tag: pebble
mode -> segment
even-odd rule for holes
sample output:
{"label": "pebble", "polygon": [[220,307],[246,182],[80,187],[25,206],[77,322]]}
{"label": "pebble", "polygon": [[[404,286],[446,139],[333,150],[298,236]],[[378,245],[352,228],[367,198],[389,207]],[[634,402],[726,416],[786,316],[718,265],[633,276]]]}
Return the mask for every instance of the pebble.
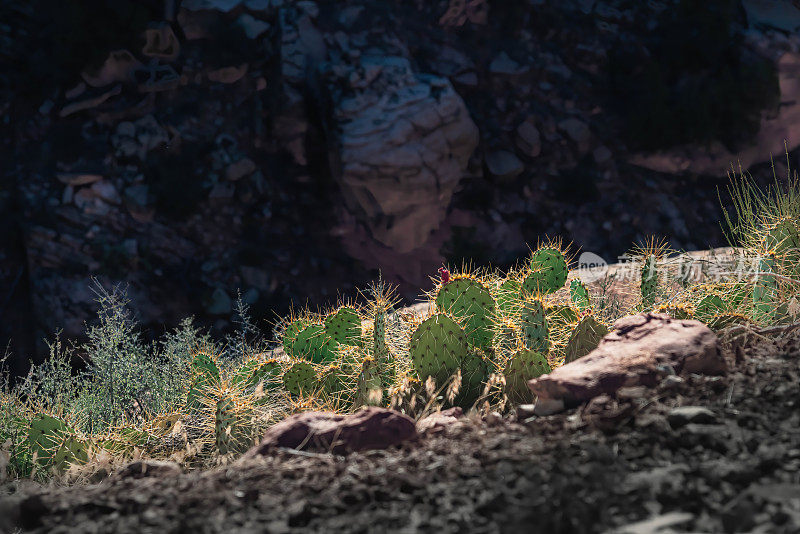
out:
{"label": "pebble", "polygon": [[716,414],[707,408],[700,406],[683,406],[672,409],[667,416],[667,420],[673,428],[679,428],[690,423],[703,424],[714,424],[718,422]]}

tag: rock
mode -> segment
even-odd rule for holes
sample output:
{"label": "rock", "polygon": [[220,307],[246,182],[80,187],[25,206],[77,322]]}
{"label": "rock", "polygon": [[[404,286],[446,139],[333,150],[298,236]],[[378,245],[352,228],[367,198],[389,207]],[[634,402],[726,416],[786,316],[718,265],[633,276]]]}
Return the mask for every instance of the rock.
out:
{"label": "rock", "polygon": [[541,152],[541,144],[540,133],[531,119],[529,119],[519,125],[517,129],[516,144],[520,151],[527,156],[533,158],[537,157]]}
{"label": "rock", "polygon": [[138,90],[143,93],[152,93],[166,91],[176,89],[180,84],[180,77],[174,69],[169,65],[152,64],[142,69],[135,70],[135,76],[138,82]]}
{"label": "rock", "polygon": [[117,50],[111,52],[101,67],[95,70],[82,72],[81,76],[86,83],[93,87],[103,87],[116,82],[128,82],[132,80],[134,71],[142,67],[141,63],[127,50]]}
{"label": "rock", "polygon": [[171,27],[168,22],[158,22],[150,25],[145,31],[145,38],[146,42],[142,50],[143,55],[169,61],[176,59],[180,52],[180,44]]}
{"label": "rock", "polygon": [[124,191],[123,197],[127,206],[135,208],[143,208],[147,206],[148,202],[148,198],[149,186],[145,184],[138,184],[127,187]]}
{"label": "rock", "polygon": [[307,412],[294,415],[268,429],[261,443],[246,453],[245,458],[268,454],[278,448],[287,448],[336,454],[377,449],[385,449],[417,437],[414,420],[404,414],[383,408],[375,407],[367,407],[351,415],[343,415],[327,412]]}
{"label": "rock", "polygon": [[121,203],[121,199],[116,189],[112,183],[106,180],[102,180],[93,183],[89,189],[95,196],[110,204],[117,205]]}
{"label": "rock", "polygon": [[130,463],[122,468],[113,475],[113,479],[137,479],[153,477],[160,477],[177,476],[182,472],[179,466],[172,462],[153,460],[138,460]]}
{"label": "rock", "polygon": [[533,413],[539,416],[549,416],[560,412],[565,409],[565,404],[563,400],[559,399],[552,399],[539,397],[536,402]]}
{"label": "rock", "polygon": [[249,67],[247,63],[237,66],[229,66],[210,71],[207,74],[209,80],[213,82],[228,84],[234,83],[240,80],[247,72]]}
{"label": "rock", "polygon": [[78,186],[91,184],[103,179],[103,176],[98,174],[78,173],[60,173],[55,176],[62,183],[71,186]]}
{"label": "rock", "polygon": [[118,85],[113,88],[96,96],[79,101],[70,103],[63,107],[59,114],[59,116],[63,118],[78,112],[96,107],[102,104],[112,97],[120,94],[122,90],[121,85]]}
{"label": "rock", "polygon": [[518,404],[516,410],[516,418],[518,422],[524,422],[528,419],[535,416],[535,404]]}
{"label": "rock", "polygon": [[640,521],[616,528],[614,531],[618,534],[654,534],[672,532],[678,532],[669,527],[677,527],[694,519],[694,515],[690,513],[680,512],[672,512],[656,516],[646,520]]}
{"label": "rock", "polygon": [[236,22],[244,31],[248,38],[255,39],[270,29],[270,24],[264,21],[258,19],[247,13],[240,15]]}
{"label": "rock", "polygon": [[225,172],[226,178],[231,181],[236,181],[244,177],[253,173],[256,169],[256,165],[250,158],[243,158],[227,166]]}
{"label": "rock", "polygon": [[513,75],[521,73],[525,69],[521,69],[519,63],[510,58],[506,52],[501,52],[491,61],[489,68],[490,73],[504,75]]}
{"label": "rock", "polygon": [[491,152],[486,155],[486,162],[487,168],[490,174],[495,180],[504,181],[513,179],[524,171],[524,165],[512,152],[501,150]]}
{"label": "rock", "polygon": [[418,421],[416,425],[417,432],[421,434],[428,432],[432,432],[439,431],[456,422],[464,416],[462,408],[458,407],[453,407],[451,408],[434,413]]}
{"label": "rock", "polygon": [[591,132],[586,124],[580,120],[575,118],[568,118],[558,123],[558,128],[577,144],[579,152],[583,153],[588,149],[588,145],[591,138]]}
{"label": "rock", "polygon": [[647,394],[647,389],[643,386],[635,386],[631,387],[623,387],[618,389],[616,393],[617,399],[632,400],[643,398]]}
{"label": "rock", "polygon": [[645,313],[619,319],[609,334],[605,336],[596,349],[582,358],[561,367],[548,374],[529,381],[529,388],[541,399],[561,399],[568,406],[587,401],[601,394],[612,394],[620,388],[641,385],[653,388],[661,379],[664,373],[659,369],[659,365],[670,365],[678,374],[691,373],[722,374],[728,368],[720,351],[716,335],[706,325],[694,320],[675,320],[664,314]]}
{"label": "rock", "polygon": [[700,406],[683,406],[672,409],[666,417],[672,428],[680,428],[690,423],[705,424],[713,424],[719,422],[716,414],[707,408]]}

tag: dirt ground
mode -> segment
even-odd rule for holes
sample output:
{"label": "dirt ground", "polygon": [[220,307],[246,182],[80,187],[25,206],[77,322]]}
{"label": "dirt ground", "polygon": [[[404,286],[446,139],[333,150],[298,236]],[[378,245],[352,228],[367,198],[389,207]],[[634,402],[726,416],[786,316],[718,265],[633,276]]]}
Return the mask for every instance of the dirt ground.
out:
{"label": "dirt ground", "polygon": [[[524,419],[468,418],[396,449],[339,456],[280,452],[272,457],[241,462],[211,471],[141,478],[115,476],[94,485],[69,488],[32,488],[0,495],[0,526],[13,531],[52,532],[226,532],[438,532],[629,532],[638,534],[676,532],[800,532],[800,331],[767,340],[756,337],[728,347],[733,370],[725,377],[668,377],[656,390],[624,390],[617,399],[599,398],[581,408],[553,416]],[[683,414],[671,411],[677,406],[699,406],[708,410]]]}

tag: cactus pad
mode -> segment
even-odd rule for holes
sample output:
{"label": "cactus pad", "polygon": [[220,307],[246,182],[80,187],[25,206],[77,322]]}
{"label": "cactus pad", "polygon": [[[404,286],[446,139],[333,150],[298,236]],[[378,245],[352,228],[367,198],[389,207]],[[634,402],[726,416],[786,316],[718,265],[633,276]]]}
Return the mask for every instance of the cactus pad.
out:
{"label": "cactus pad", "polygon": [[295,342],[299,333],[307,326],[307,322],[299,319],[287,324],[284,330],[282,340],[282,344],[285,352],[288,354],[296,357],[294,346],[294,342]]}
{"label": "cactus pad", "polygon": [[599,343],[608,332],[608,328],[591,315],[586,315],[577,325],[570,336],[565,349],[565,364],[576,360],[588,354],[597,347]]}
{"label": "cactus pad", "polygon": [[467,353],[468,347],[467,339],[463,329],[450,317],[442,313],[436,313],[421,323],[412,334],[409,344],[409,354],[413,365],[421,381],[425,381],[429,377],[433,377],[438,386],[442,386],[459,368]]}
{"label": "cactus pad", "polygon": [[202,405],[201,400],[205,395],[207,389],[219,385],[220,381],[220,374],[214,357],[206,352],[197,352],[194,357],[190,365],[191,375],[191,381],[187,396],[187,406],[191,409],[197,409]]}
{"label": "cactus pad", "polygon": [[554,325],[564,326],[578,322],[579,318],[579,314],[577,310],[571,306],[562,304],[556,304],[556,305],[546,308],[546,314],[548,322]]}
{"label": "cactus pad", "polygon": [[695,308],[695,318],[705,323],[707,323],[712,318],[725,310],[726,306],[725,302],[718,294],[709,294],[702,298]]}
{"label": "cactus pad", "polygon": [[335,313],[327,317],[324,323],[325,333],[332,340],[337,343],[348,345],[354,344],[360,339],[361,333],[361,319],[357,311],[351,307],[343,306],[338,309]]}
{"label": "cactus pad", "polygon": [[525,279],[522,286],[523,291],[529,294],[546,294],[554,292],[563,287],[566,281],[568,272],[567,262],[562,252],[553,248],[543,248],[536,251],[532,256],[530,266],[531,272]]}
{"label": "cactus pad", "polygon": [[527,349],[522,349],[514,354],[508,361],[503,371],[506,381],[505,392],[510,401],[514,403],[519,403],[530,402],[532,394],[527,384],[529,380],[550,372],[551,369],[547,361],[546,357],[539,352]]}
{"label": "cactus pad", "polygon": [[570,287],[570,296],[572,301],[579,310],[583,311],[590,307],[590,298],[588,290],[581,280],[576,279],[571,282]]}
{"label": "cactus pad", "polygon": [[285,389],[293,395],[298,395],[311,393],[318,387],[319,383],[316,371],[310,363],[304,361],[300,361],[293,364],[283,375],[283,381]]}
{"label": "cactus pad", "polygon": [[681,304],[672,304],[670,305],[662,305],[657,307],[654,311],[658,313],[666,314],[675,319],[683,320],[692,318],[692,314],[690,310],[685,306]]}
{"label": "cactus pad", "polygon": [[316,363],[328,362],[334,360],[336,356],[335,349],[337,344],[327,334],[325,327],[318,324],[313,324],[306,327],[298,333],[293,345],[293,357],[300,358]]}
{"label": "cactus pad", "polygon": [[43,414],[39,414],[31,420],[28,436],[28,442],[32,451],[36,453],[38,463],[43,466],[51,466],[60,471],[65,469],[71,463],[85,463],[89,459],[86,445],[76,438],[72,429],[62,420]]}
{"label": "cactus pad", "polygon": [[641,271],[641,280],[640,285],[642,302],[644,306],[651,307],[655,303],[658,283],[658,273],[656,256],[651,254],[646,256]]}
{"label": "cactus pad", "polygon": [[234,400],[227,396],[218,400],[215,407],[215,442],[217,450],[221,455],[225,455],[232,451],[233,438],[232,435],[235,429],[237,419]]}
{"label": "cactus pad", "polygon": [[514,312],[515,306],[519,299],[522,283],[511,275],[499,282],[496,287],[495,292],[497,306],[504,314],[510,314]]}
{"label": "cactus pad", "polygon": [[281,373],[281,367],[279,363],[276,359],[271,359],[264,361],[254,358],[241,366],[234,375],[231,381],[232,385],[248,390],[256,387],[259,383],[263,383],[265,387],[271,384]]}
{"label": "cactus pad", "polygon": [[542,301],[538,299],[527,299],[523,304],[519,317],[520,333],[524,348],[541,352],[546,354],[549,349],[549,338],[548,325]]}
{"label": "cactus pad", "polygon": [[439,289],[436,299],[436,304],[439,309],[447,312],[460,319],[464,325],[468,340],[473,346],[485,349],[490,348],[492,339],[491,324],[491,318],[495,311],[495,302],[487,288],[482,283],[475,279],[467,277],[463,277],[455,279],[444,285]]}

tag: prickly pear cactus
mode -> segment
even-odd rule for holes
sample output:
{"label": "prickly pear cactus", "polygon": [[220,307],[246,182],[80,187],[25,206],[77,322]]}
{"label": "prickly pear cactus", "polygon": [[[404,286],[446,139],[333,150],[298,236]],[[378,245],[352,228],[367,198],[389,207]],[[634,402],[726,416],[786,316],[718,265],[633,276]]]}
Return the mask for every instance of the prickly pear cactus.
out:
{"label": "prickly pear cactus", "polygon": [[304,359],[316,363],[323,363],[333,361],[336,356],[336,342],[328,336],[324,326],[317,324],[312,324],[300,331],[292,345],[294,357]]}
{"label": "prickly pear cactus", "polygon": [[437,313],[428,318],[419,325],[412,334],[409,344],[409,353],[413,366],[422,382],[431,376],[439,387],[443,386],[459,368],[468,351],[468,344],[465,332],[455,320],[443,313]]}
{"label": "prickly pear cactus", "polygon": [[351,345],[356,343],[360,340],[361,334],[361,318],[356,310],[347,306],[342,306],[335,313],[327,317],[324,323],[325,335],[336,343]]}
{"label": "prickly pear cactus", "polygon": [[641,280],[640,284],[642,303],[647,308],[652,307],[655,303],[657,292],[658,280],[657,257],[651,254],[644,257],[644,263],[641,269]]}
{"label": "prickly pear cactus", "polygon": [[768,254],[773,253],[776,258],[777,267],[786,274],[793,275],[800,273],[800,226],[795,218],[789,217],[783,217],[767,227],[762,246],[763,252]]}
{"label": "prickly pear cactus", "polygon": [[751,324],[752,320],[742,315],[731,313],[721,313],[714,316],[707,322],[707,326],[716,332],[735,325],[744,325]]}
{"label": "prickly pear cactus", "polygon": [[591,315],[585,315],[577,325],[570,336],[569,340],[565,349],[565,364],[576,360],[588,354],[597,347],[601,340],[608,332],[608,328]]}
{"label": "prickly pear cactus", "polygon": [[465,329],[469,343],[474,346],[483,349],[490,349],[492,340],[491,319],[495,312],[495,302],[487,288],[479,281],[470,277],[459,277],[442,286],[438,291],[435,301],[438,309],[445,311],[460,319]]}
{"label": "prickly pear cactus", "polygon": [[310,363],[303,361],[298,361],[291,366],[283,375],[283,383],[286,390],[290,393],[294,395],[308,394],[314,392],[319,386],[318,374]]}
{"label": "prickly pear cactus", "polygon": [[528,381],[541,375],[549,373],[551,369],[545,356],[537,351],[526,349],[522,349],[514,354],[507,362],[503,371],[506,383],[505,388],[506,397],[513,403],[523,403],[532,401],[532,394],[527,384]]}
{"label": "prickly pear cactus", "polygon": [[257,358],[253,358],[242,365],[232,377],[231,382],[233,386],[239,387],[248,392],[253,389],[260,383],[266,388],[274,384],[281,374],[281,366],[277,359],[271,359],[263,361]]}
{"label": "prickly pear cactus", "polygon": [[554,326],[564,326],[579,322],[579,314],[576,309],[568,305],[561,304],[557,304],[546,308],[546,315],[548,323]]}
{"label": "prickly pear cactus", "polygon": [[215,411],[215,424],[214,433],[216,449],[220,455],[226,455],[233,452],[234,434],[237,423],[237,417],[234,399],[229,396],[224,396],[216,402]]}
{"label": "prickly pear cactus", "polygon": [[765,274],[760,274],[757,279],[753,288],[752,294],[753,310],[753,318],[756,322],[763,323],[773,323],[776,315],[775,310],[778,297],[778,288],[776,278],[767,273],[774,273],[775,257],[768,257],[759,261],[759,272]]}
{"label": "prickly pear cactus", "polygon": [[195,354],[190,366],[191,374],[191,381],[187,396],[187,406],[191,409],[199,409],[202,405],[201,399],[203,399],[207,390],[220,385],[220,374],[215,357],[208,353],[200,351]]}
{"label": "prickly pear cactus", "polygon": [[287,324],[283,332],[282,343],[285,352],[289,355],[295,356],[294,344],[299,333],[308,325],[307,321],[297,319]]}
{"label": "prickly pear cactus", "polygon": [[542,248],[533,253],[531,260],[530,267],[531,272],[525,279],[522,286],[522,290],[526,293],[531,295],[552,293],[563,287],[566,281],[568,272],[567,262],[562,252],[554,248]]}
{"label": "prickly pear cactus", "polygon": [[530,298],[524,301],[519,317],[520,333],[524,348],[541,352],[545,354],[549,351],[549,336],[548,325],[543,304],[539,299]]}
{"label": "prickly pear cactus", "polygon": [[493,325],[494,335],[494,349],[496,354],[505,355],[509,355],[520,348],[520,342],[518,334],[518,327],[514,322],[508,319],[500,319]]}
{"label": "prickly pear cactus", "polygon": [[471,407],[479,397],[483,391],[484,383],[488,377],[490,365],[488,360],[483,352],[478,349],[471,349],[467,353],[461,365],[461,386],[458,394],[455,399],[454,404],[467,408]]}
{"label": "prickly pear cactus", "polygon": [[707,324],[712,318],[725,311],[726,307],[725,301],[718,294],[709,294],[701,299],[696,306],[694,315],[697,320]]}
{"label": "prickly pear cactus", "polygon": [[683,304],[667,304],[656,307],[655,312],[665,314],[675,319],[683,320],[687,319],[691,319],[693,315],[690,309],[689,309]]}
{"label": "prickly pear cactus", "polygon": [[384,395],[382,379],[380,375],[378,364],[372,357],[367,357],[362,361],[361,370],[358,381],[358,404],[366,406],[378,406],[382,405]]}
{"label": "prickly pear cactus", "polygon": [[495,288],[495,299],[499,310],[504,314],[509,315],[515,313],[515,308],[520,298],[522,283],[512,272],[506,278],[499,280]]}
{"label": "prickly pear cactus", "polygon": [[570,284],[570,296],[572,301],[579,310],[583,311],[587,309],[591,306],[590,296],[588,290],[581,280],[575,279]]}
{"label": "prickly pear cactus", "polygon": [[379,303],[375,304],[373,323],[373,358],[378,362],[384,362],[388,360],[389,350],[386,340],[386,332],[387,310]]}
{"label": "prickly pear cactus", "polygon": [[28,436],[28,443],[31,449],[36,455],[38,464],[45,467],[52,467],[59,471],[63,471],[70,463],[85,463],[88,459],[87,445],[75,437],[75,433],[63,420],[44,414],[38,414],[31,421]]}

